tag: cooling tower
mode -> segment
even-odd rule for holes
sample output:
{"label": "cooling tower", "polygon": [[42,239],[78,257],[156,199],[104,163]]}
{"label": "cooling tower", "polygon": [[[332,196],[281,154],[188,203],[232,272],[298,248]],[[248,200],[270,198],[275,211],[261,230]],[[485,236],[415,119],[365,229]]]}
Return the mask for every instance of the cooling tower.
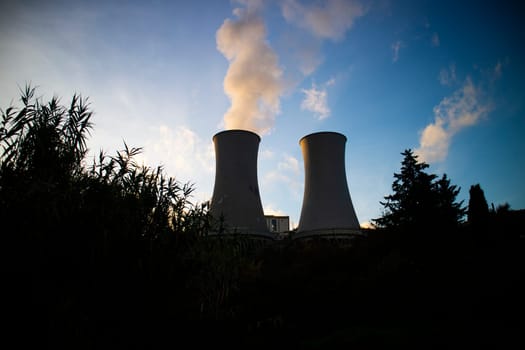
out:
{"label": "cooling tower", "polygon": [[242,233],[271,236],[267,227],[259,192],[257,173],[257,159],[260,137],[253,132],[242,130],[227,130],[214,135],[213,139],[216,159],[216,169],[214,189],[210,205],[210,213],[216,219],[223,218],[225,233]]}
{"label": "cooling tower", "polygon": [[345,151],[346,137],[340,133],[332,132],[318,132],[303,137],[300,141],[304,162],[305,178],[303,202],[296,238],[314,235],[334,235],[357,234],[361,232],[359,223],[353,206],[348,188],[345,167]]}

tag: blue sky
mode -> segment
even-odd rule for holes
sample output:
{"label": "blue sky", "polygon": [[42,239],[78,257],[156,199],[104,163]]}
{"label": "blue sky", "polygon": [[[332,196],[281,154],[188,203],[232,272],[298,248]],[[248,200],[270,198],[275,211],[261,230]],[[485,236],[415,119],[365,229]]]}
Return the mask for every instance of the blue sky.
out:
{"label": "blue sky", "polygon": [[102,149],[111,154],[123,147],[124,140],[128,145],[145,148],[140,160],[151,166],[164,165],[167,173],[183,182],[194,182],[196,202],[210,199],[213,189],[215,163],[212,136],[228,128],[245,128],[261,135],[258,164],[258,177],[263,207],[267,213],[290,215],[293,227],[298,224],[303,196],[304,171],[299,138],[316,131],[337,131],[348,137],[345,160],[349,190],[361,224],[381,215],[383,197],[391,193],[394,172],[400,172],[401,152],[411,147],[430,165],[429,171],[439,175],[446,173],[454,184],[462,188],[458,199],[467,202],[470,185],[480,184],[490,205],[509,203],[512,209],[525,208],[525,49],[525,30],[518,1],[350,1],[338,0],[316,1],[285,0],[276,1],[3,1],[0,16],[0,108],[18,104],[19,88],[30,82],[45,99],[57,94],[65,104],[75,92],[89,98],[94,113],[94,129],[88,145],[93,154]]}

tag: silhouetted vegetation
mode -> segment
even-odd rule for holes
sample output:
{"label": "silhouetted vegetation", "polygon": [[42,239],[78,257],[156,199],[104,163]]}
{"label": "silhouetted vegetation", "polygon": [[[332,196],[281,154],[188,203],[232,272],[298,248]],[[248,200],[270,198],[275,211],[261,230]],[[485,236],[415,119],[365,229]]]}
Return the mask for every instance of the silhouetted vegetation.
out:
{"label": "silhouetted vegetation", "polygon": [[454,229],[461,223],[466,212],[461,203],[455,200],[461,189],[452,184],[445,173],[439,180],[437,175],[424,172],[430,166],[424,162],[419,162],[416,155],[409,148],[402,153],[401,173],[394,173],[395,180],[392,185],[393,194],[385,196],[385,201],[380,203],[385,207],[382,217],[372,220],[377,227],[406,232],[413,232],[425,227],[427,231],[431,229],[435,231]]}
{"label": "silhouetted vegetation", "polygon": [[479,184],[470,186],[469,194],[468,219],[469,224],[477,228],[481,228],[485,226],[488,222],[489,218],[489,208],[485,197],[484,192]]}
{"label": "silhouetted vegetation", "polygon": [[507,349],[519,344],[523,323],[524,238],[524,210],[511,210],[507,203],[487,212],[490,234],[481,236],[470,215],[464,223],[465,209],[456,200],[459,191],[444,174],[441,178],[423,171],[428,167],[406,149],[400,173],[394,175],[393,194],[384,198],[385,215],[377,220],[378,229],[364,231],[364,235],[341,241],[325,239],[266,241],[239,236],[207,235],[218,227],[209,215],[207,203],[192,203],[192,184],[183,184],[165,175],[162,167],[152,168],[135,163],[141,149],[126,146],[111,157],[102,152],[94,159],[87,159],[86,140],[92,130],[91,111],[86,100],[75,94],[69,104],[63,107],[57,97],[46,103],[35,97],[35,90],[29,87],[22,91],[21,108],[11,107],[2,112],[0,128],[0,210],[5,264],[9,275],[4,288],[15,291],[6,297],[16,311],[17,319],[9,320],[21,329],[17,347],[28,341],[44,346],[75,349],[180,347],[221,346],[316,348],[385,346],[390,348],[492,345]]}

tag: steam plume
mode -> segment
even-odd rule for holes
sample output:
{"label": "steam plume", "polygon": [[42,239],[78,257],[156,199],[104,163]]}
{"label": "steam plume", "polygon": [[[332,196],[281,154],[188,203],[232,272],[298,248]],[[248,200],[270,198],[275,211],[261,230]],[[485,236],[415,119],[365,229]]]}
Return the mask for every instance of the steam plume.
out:
{"label": "steam plume", "polygon": [[273,126],[276,114],[280,112],[280,97],[283,92],[282,72],[278,64],[278,58],[276,54],[266,41],[266,27],[260,15],[260,4],[256,2],[245,2],[246,7],[233,9],[237,20],[226,19],[216,33],[216,41],[218,50],[231,62],[224,80],[224,90],[231,101],[231,106],[224,116],[225,128],[250,130],[259,134],[267,134]]}

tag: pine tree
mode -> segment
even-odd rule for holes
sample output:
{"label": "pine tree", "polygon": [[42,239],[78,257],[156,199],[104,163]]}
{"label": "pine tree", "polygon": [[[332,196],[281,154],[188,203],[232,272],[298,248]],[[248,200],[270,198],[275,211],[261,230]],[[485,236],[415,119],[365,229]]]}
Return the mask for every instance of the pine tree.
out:
{"label": "pine tree", "polygon": [[410,148],[401,153],[403,157],[400,173],[394,173],[394,181],[392,185],[393,194],[388,195],[379,203],[384,206],[383,216],[372,221],[377,227],[405,231],[414,231],[421,228],[432,229],[446,229],[454,227],[461,221],[465,213],[462,202],[456,202],[456,198],[460,191],[458,187],[451,184],[446,174],[440,179],[436,181],[437,175],[425,172],[429,165],[424,162],[419,162],[417,157]]}
{"label": "pine tree", "polygon": [[458,223],[463,222],[466,212],[466,208],[462,206],[464,201],[456,202],[456,198],[460,192],[460,188],[455,185],[451,185],[450,180],[445,173],[440,180],[436,182],[436,190],[438,194],[438,216],[440,219],[437,225],[441,228],[447,229],[456,227]]}

